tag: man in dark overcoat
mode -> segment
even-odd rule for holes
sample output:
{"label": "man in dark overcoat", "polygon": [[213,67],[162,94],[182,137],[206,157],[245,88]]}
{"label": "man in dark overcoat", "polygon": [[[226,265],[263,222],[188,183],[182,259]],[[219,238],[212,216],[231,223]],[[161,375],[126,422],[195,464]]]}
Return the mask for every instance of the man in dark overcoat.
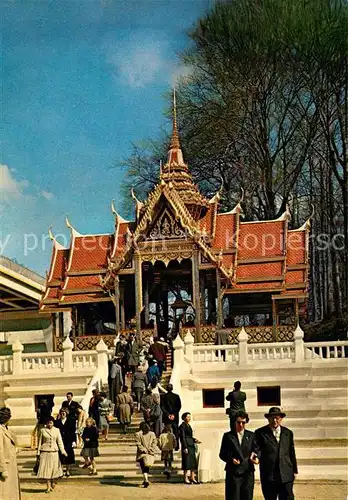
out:
{"label": "man in dark overcoat", "polygon": [[131,372],[134,373],[136,368],[139,364],[140,357],[141,347],[140,343],[136,340],[135,335],[136,334],[130,334],[129,337],[126,350],[127,360],[128,367]]}
{"label": "man in dark overcoat", "polygon": [[168,384],[167,389],[167,393],[162,396],[161,401],[161,405],[163,416],[163,423],[171,425],[174,436],[175,435],[177,443],[176,452],[179,448],[179,436],[178,432],[179,420],[179,413],[181,409],[181,400],[179,395],[174,393],[172,384]]}
{"label": "man in dark overcoat", "polygon": [[234,424],[230,431],[224,434],[221,445],[220,454],[220,459],[226,463],[225,469],[226,473],[225,488],[225,500],[252,500],[254,487],[254,465],[258,463],[258,452],[254,433],[245,429],[245,425],[249,422],[248,414],[243,411],[238,411],[235,415],[235,419]]}
{"label": "man in dark overcoat", "polygon": [[265,500],[294,500],[293,488],[293,484],[295,477],[298,473],[293,434],[291,430],[281,425],[283,418],[287,415],[277,407],[272,407],[265,415],[269,423],[265,426],[255,431],[255,436],[260,456],[260,474],[262,490]]}
{"label": "man in dark overcoat", "polygon": [[235,414],[239,411],[246,411],[245,406],[245,402],[247,398],[246,393],[241,390],[241,382],[237,380],[234,384],[234,388],[233,391],[229,392],[227,396],[226,395],[226,400],[230,402],[230,407],[227,412],[229,416],[230,420],[230,424],[231,430],[233,430],[235,418]]}

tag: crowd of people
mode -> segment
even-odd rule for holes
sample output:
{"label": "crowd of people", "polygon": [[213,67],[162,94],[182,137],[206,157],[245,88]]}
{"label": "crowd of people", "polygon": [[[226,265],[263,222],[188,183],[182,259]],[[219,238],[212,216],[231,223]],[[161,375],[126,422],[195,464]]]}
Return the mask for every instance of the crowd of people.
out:
{"label": "crowd of people", "polygon": [[[175,450],[181,449],[181,467],[184,473],[183,480],[185,484],[198,484],[197,445],[201,442],[194,437],[191,425],[191,413],[183,412],[180,423],[181,400],[170,383],[165,390],[160,383],[165,364],[155,363],[151,355],[149,366],[137,359],[137,352],[134,347],[128,351],[126,371],[120,358],[120,349],[117,345],[118,354],[110,365],[109,378],[109,395],[95,389],[89,402],[88,415],[74,398],[72,393],[68,392],[55,419],[52,415],[52,404],[44,398],[40,401],[37,413],[37,424],[35,429],[37,456],[34,471],[39,479],[45,481],[47,494],[55,488],[57,480],[63,476],[69,477],[75,460],[75,452],[79,446],[83,463],[79,466],[88,470],[90,475],[97,475],[96,459],[99,455],[99,440],[107,440],[110,421],[116,418],[125,434],[135,410],[143,417],[135,436],[136,450],[135,458],[143,475],[142,487],[149,488],[149,472],[155,461],[156,454],[160,451],[164,467],[163,472],[167,480],[171,477]],[[236,381],[233,390],[227,396],[230,406],[227,411],[230,419],[230,431],[223,435],[219,458],[226,463],[225,500],[253,500],[255,466],[259,464],[262,490],[265,500],[294,500],[293,485],[297,470],[293,433],[281,423],[286,414],[277,407],[272,407],[265,415],[269,423],[253,432],[246,429],[249,418],[245,409],[246,393],[241,390],[241,383]],[[11,417],[9,408],[0,408],[0,498],[20,499],[20,492],[16,462],[16,441],[7,424]],[[138,360],[138,365],[129,364],[130,358],[132,362]],[[128,380],[130,388],[124,383]],[[115,381],[116,376],[121,380]]]}

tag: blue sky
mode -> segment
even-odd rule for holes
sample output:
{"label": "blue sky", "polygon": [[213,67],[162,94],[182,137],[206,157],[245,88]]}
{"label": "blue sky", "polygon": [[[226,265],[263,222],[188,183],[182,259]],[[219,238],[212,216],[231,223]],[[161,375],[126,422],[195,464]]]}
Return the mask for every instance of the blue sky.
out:
{"label": "blue sky", "polygon": [[82,233],[100,233],[113,231],[113,220],[109,203],[114,197],[116,207],[121,207],[120,190],[123,174],[117,164],[130,153],[132,143],[147,137],[157,137],[161,128],[170,126],[163,114],[167,105],[164,96],[178,76],[187,70],[179,64],[177,54],[187,46],[186,30],[212,5],[212,0],[92,0],[22,1],[10,0],[2,3],[2,152],[0,176],[0,252],[26,266],[44,274],[49,265],[51,244],[47,237],[47,229],[52,224],[54,234],[60,234],[62,243],[70,237],[64,221],[67,212],[74,227]]}

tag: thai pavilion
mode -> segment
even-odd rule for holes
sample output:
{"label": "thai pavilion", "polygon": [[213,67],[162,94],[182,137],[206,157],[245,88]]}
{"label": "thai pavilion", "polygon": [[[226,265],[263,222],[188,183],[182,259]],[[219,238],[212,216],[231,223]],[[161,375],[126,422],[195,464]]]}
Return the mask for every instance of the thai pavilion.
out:
{"label": "thai pavilion", "polygon": [[[184,160],[177,129],[176,117],[174,112],[172,137],[166,163],[162,166],[158,183],[144,202],[139,202],[132,191],[135,208],[135,221],[126,221],[112,208],[115,224],[113,233],[107,234],[82,235],[66,220],[72,234],[69,248],[63,248],[50,232],[53,243],[52,259],[40,308],[43,313],[51,313],[56,350],[60,348],[63,337],[69,333],[77,349],[94,348],[101,335],[110,347],[116,334],[136,327],[137,334],[144,340],[155,333],[164,336],[171,332],[190,328],[197,342],[213,342],[216,330],[228,330],[230,343],[235,342],[241,326],[245,326],[250,342],[291,341],[294,327],[305,312],[307,295],[309,220],[299,229],[288,230],[289,212],[275,220],[243,222],[241,201],[229,212],[219,213],[219,193],[208,200],[200,193]],[[64,331],[63,312],[71,314],[71,331]]]}

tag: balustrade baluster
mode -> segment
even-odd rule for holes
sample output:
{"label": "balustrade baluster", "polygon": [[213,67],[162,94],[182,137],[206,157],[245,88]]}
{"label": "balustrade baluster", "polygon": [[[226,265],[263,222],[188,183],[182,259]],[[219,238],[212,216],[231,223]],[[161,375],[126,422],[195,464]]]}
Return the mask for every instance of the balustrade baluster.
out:
{"label": "balustrade baluster", "polygon": [[86,365],[86,357],[84,354],[82,357],[82,366],[85,367]]}
{"label": "balustrade baluster", "polygon": [[337,358],[338,356],[338,350],[336,344],[334,347],[334,358]]}
{"label": "balustrade baluster", "polygon": [[322,346],[319,346],[319,356],[322,360],[323,358],[323,350]]}

